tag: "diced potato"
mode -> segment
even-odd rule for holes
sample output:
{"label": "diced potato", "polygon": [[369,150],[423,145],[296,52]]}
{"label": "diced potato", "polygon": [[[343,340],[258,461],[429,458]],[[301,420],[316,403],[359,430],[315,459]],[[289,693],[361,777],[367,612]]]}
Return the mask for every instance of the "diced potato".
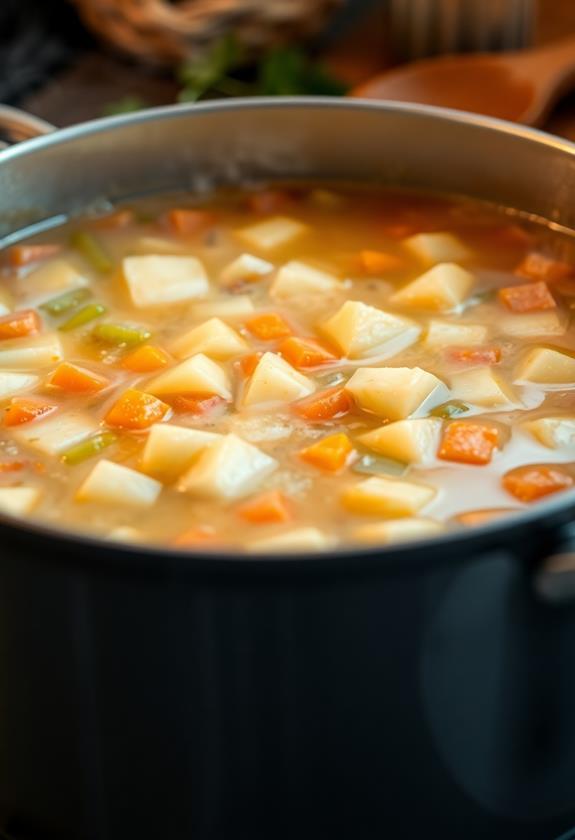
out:
{"label": "diced potato", "polygon": [[537,347],[528,352],[520,363],[515,373],[515,381],[522,382],[529,382],[541,385],[575,385],[575,357],[561,351],[544,347]]}
{"label": "diced potato", "polygon": [[229,434],[222,437],[200,454],[198,459],[180,479],[177,486],[179,490],[201,498],[219,500],[231,500],[245,496],[254,491],[278,466],[277,461],[234,434]]}
{"label": "diced potato", "polygon": [[391,296],[389,301],[393,304],[440,312],[447,312],[457,308],[467,297],[475,281],[474,275],[454,263],[441,263],[436,265]]}
{"label": "diced potato", "polygon": [[313,381],[297,371],[281,357],[273,353],[267,352],[260,359],[250,379],[243,397],[242,404],[247,407],[259,404],[278,402],[290,402],[304,397],[312,393],[316,389]]}
{"label": "diced potato", "polygon": [[209,281],[204,267],[199,259],[189,256],[146,255],[126,257],[122,263],[122,269],[133,304],[139,308],[170,304],[203,297],[209,292]]}
{"label": "diced potato", "polygon": [[64,358],[64,354],[60,338],[54,332],[29,338],[16,339],[0,342],[0,368],[30,369],[34,370],[40,368],[52,366]]}
{"label": "diced potato", "polygon": [[0,512],[15,516],[23,516],[30,513],[40,500],[41,492],[37,487],[4,487],[0,488]]}
{"label": "diced potato", "polygon": [[7,314],[12,310],[13,306],[13,302],[9,293],[5,290],[0,290],[0,316]]}
{"label": "diced potato", "polygon": [[61,453],[84,440],[99,430],[99,424],[89,416],[75,411],[67,411],[50,415],[47,419],[34,422],[14,429],[13,436],[17,441],[45,454],[52,455],[57,455]]}
{"label": "diced potato", "polygon": [[215,394],[228,401],[232,396],[230,380],[225,370],[219,365],[203,354],[198,354],[165,371],[146,384],[143,388],[147,392],[157,396],[173,394],[187,394],[191,393],[206,394]]}
{"label": "diced potato", "polygon": [[187,358],[198,353],[202,353],[214,359],[225,360],[249,350],[249,345],[238,333],[218,318],[212,318],[181,336],[174,342],[170,349],[177,358]]}
{"label": "diced potato", "polygon": [[39,383],[39,379],[36,375],[11,372],[0,371],[0,399],[6,399],[22,391],[35,387]]}
{"label": "diced potato", "polygon": [[341,307],[328,321],[319,326],[320,331],[337,346],[344,355],[353,359],[376,356],[385,358],[394,355],[414,343],[420,335],[421,327],[414,321],[376,308],[358,301],[347,301]]}
{"label": "diced potato", "polygon": [[308,226],[296,220],[286,217],[278,216],[263,220],[254,224],[236,231],[236,236],[250,247],[267,252],[284,247],[296,241],[309,230]]}
{"label": "diced potato", "polygon": [[422,414],[449,399],[449,391],[445,384],[432,374],[418,367],[411,368],[400,367],[396,368],[363,368],[356,371],[344,387],[350,392],[361,408],[389,420],[401,420],[416,414]]}
{"label": "diced potato", "polygon": [[189,468],[198,455],[217,440],[221,436],[214,433],[163,423],[159,423],[152,426],[142,454],[141,467],[144,472],[165,483],[170,483],[174,481]]}
{"label": "diced potato", "polygon": [[566,332],[567,324],[566,319],[561,315],[559,310],[549,310],[545,311],[520,314],[512,314],[499,316],[496,323],[497,330],[504,335],[516,338],[540,338],[550,336],[562,335]]}
{"label": "diced potato", "polygon": [[379,454],[406,463],[424,463],[434,458],[437,448],[442,422],[439,418],[422,418],[414,419],[400,420],[381,427],[358,437],[360,443]]}
{"label": "diced potato", "polygon": [[82,502],[96,502],[124,506],[143,508],[148,508],[154,505],[162,489],[162,483],[125,466],[102,458],[94,467],[77,492],[76,500]]}
{"label": "diced potato", "polygon": [[560,448],[575,447],[575,416],[552,416],[550,417],[542,417],[523,423],[522,427],[536,438],[540,443],[549,448],[555,449]]}
{"label": "diced potato", "polygon": [[428,538],[436,535],[445,530],[445,525],[433,519],[413,517],[409,518],[385,521],[363,525],[355,529],[352,537],[360,543],[373,544],[388,544]]}
{"label": "diced potato", "polygon": [[353,513],[364,515],[380,515],[390,517],[402,517],[414,515],[425,506],[435,497],[437,490],[433,487],[417,483],[381,477],[371,477],[347,488],[342,495],[342,500],[344,507]]}
{"label": "diced potato", "polygon": [[430,320],[422,346],[428,349],[440,349],[451,346],[467,347],[480,345],[486,342],[488,334],[487,326],[435,320]]}
{"label": "diced potato", "polygon": [[492,369],[488,367],[480,367],[454,374],[451,378],[451,395],[453,399],[457,399],[467,403],[493,408],[513,405],[518,403],[517,396],[506,382],[500,377],[493,373]]}
{"label": "diced potato", "polygon": [[445,232],[420,233],[403,240],[403,245],[420,261],[429,265],[447,262],[458,262],[467,260],[472,256],[472,252],[453,234]]}
{"label": "diced potato", "polygon": [[240,282],[246,281],[250,282],[259,280],[274,270],[274,265],[270,262],[261,258],[245,252],[235,259],[224,268],[220,274],[220,279],[223,285],[228,286]]}
{"label": "diced potato", "polygon": [[342,284],[337,276],[301,261],[293,260],[281,267],[277,273],[270,290],[270,296],[277,301],[284,301],[297,299],[301,300],[302,297],[317,295],[326,295],[340,289]]}
{"label": "diced potato", "polygon": [[142,531],[128,526],[118,526],[110,531],[107,535],[108,539],[110,539],[121,542],[136,543],[145,542],[147,541],[146,536]]}
{"label": "diced potato", "polygon": [[248,552],[272,552],[277,553],[297,551],[328,549],[332,543],[325,534],[315,527],[302,527],[281,534],[253,540],[247,543],[245,547]]}
{"label": "diced potato", "polygon": [[88,280],[77,267],[70,261],[62,259],[53,259],[43,264],[29,273],[24,282],[28,300],[37,304],[66,291],[88,285]]}
{"label": "diced potato", "polygon": [[217,317],[229,321],[242,320],[254,313],[255,309],[251,298],[246,295],[238,295],[232,297],[209,300],[193,305],[191,312],[192,317],[198,319],[207,319],[213,317]]}

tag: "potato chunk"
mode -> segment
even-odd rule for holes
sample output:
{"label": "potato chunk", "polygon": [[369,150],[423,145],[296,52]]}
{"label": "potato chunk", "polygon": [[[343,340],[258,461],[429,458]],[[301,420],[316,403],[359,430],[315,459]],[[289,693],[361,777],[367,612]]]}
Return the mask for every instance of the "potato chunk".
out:
{"label": "potato chunk", "polygon": [[458,262],[468,260],[472,255],[471,251],[453,234],[445,232],[420,233],[403,240],[403,245],[418,259],[425,264],[432,265],[440,263]]}
{"label": "potato chunk", "polygon": [[152,426],[142,454],[141,467],[144,472],[165,483],[171,483],[187,470],[200,453],[219,439],[220,435],[214,433],[163,423],[159,423]]}
{"label": "potato chunk", "polygon": [[255,490],[277,467],[277,461],[232,433],[222,437],[203,452],[198,459],[180,479],[177,486],[178,490],[202,498],[222,501],[236,499],[247,495]]}
{"label": "potato chunk", "polygon": [[308,226],[296,220],[281,216],[275,216],[236,231],[236,236],[250,247],[266,252],[284,247],[294,242],[309,231]]}
{"label": "potato chunk", "polygon": [[390,297],[390,303],[438,312],[448,312],[457,308],[467,297],[475,281],[474,276],[469,272],[454,263],[441,263],[431,268],[425,273],[402,288]]}
{"label": "potato chunk", "polygon": [[430,320],[423,343],[424,348],[435,350],[451,346],[467,347],[481,345],[487,340],[488,334],[487,326],[436,320]]}
{"label": "potato chunk", "polygon": [[416,419],[400,420],[381,427],[358,437],[360,443],[379,454],[406,463],[424,463],[434,457],[437,448],[442,422],[439,418],[422,418]]}
{"label": "potato chunk", "polygon": [[388,544],[428,538],[437,535],[445,530],[445,525],[435,520],[427,518],[410,517],[403,519],[391,520],[363,525],[355,529],[353,533],[354,539],[361,543],[372,544]]}
{"label": "potato chunk", "polygon": [[186,256],[146,255],[126,257],[122,262],[122,269],[133,304],[139,308],[171,304],[203,297],[209,292],[209,282],[204,266],[198,258]]}
{"label": "potato chunk", "polygon": [[496,321],[497,330],[504,335],[519,338],[540,338],[550,336],[563,335],[568,327],[565,318],[556,310],[546,310],[548,311],[500,316]]}
{"label": "potato chunk", "polygon": [[0,342],[0,368],[30,369],[34,370],[51,366],[64,358],[63,348],[59,338],[55,333],[51,333],[23,339],[16,339]]}
{"label": "potato chunk", "polygon": [[328,294],[341,288],[341,281],[334,275],[301,261],[293,260],[281,267],[277,273],[270,290],[270,296],[277,301],[297,300],[307,296]]}
{"label": "potato chunk", "polygon": [[55,259],[47,262],[35,269],[26,276],[25,287],[28,299],[37,304],[66,291],[88,285],[88,280],[75,264],[64,259]]}
{"label": "potato chunk", "polygon": [[23,487],[4,487],[0,488],[0,512],[15,516],[23,516],[31,512],[38,503],[41,496],[41,492],[38,488],[32,487]]}
{"label": "potato chunk", "polygon": [[563,448],[570,448],[575,446],[575,416],[553,416],[549,417],[542,417],[522,424],[522,428],[526,430],[542,444],[547,447],[552,449]]}
{"label": "potato chunk", "polygon": [[208,300],[193,305],[191,313],[193,318],[204,319],[215,317],[229,321],[235,321],[242,320],[254,313],[255,309],[251,298],[246,295],[238,295],[233,297],[221,298],[216,298],[212,300]]}
{"label": "potato chunk", "polygon": [[515,375],[515,381],[522,382],[529,382],[541,385],[575,385],[575,357],[561,351],[544,347],[537,347],[528,352],[517,368]]}
{"label": "potato chunk", "polygon": [[320,325],[320,331],[337,346],[340,351],[349,358],[358,359],[376,356],[385,358],[394,355],[414,343],[420,335],[421,327],[414,321],[376,308],[358,301],[347,301],[329,320]]}
{"label": "potato chunk", "polygon": [[264,277],[274,270],[273,263],[248,253],[244,253],[232,261],[221,271],[220,276],[221,283],[225,286],[230,286],[236,283],[257,281]]}
{"label": "potato chunk", "polygon": [[81,442],[99,430],[99,425],[89,416],[78,412],[67,411],[62,413],[56,413],[43,420],[36,421],[32,424],[26,424],[22,427],[14,429],[13,436],[17,441],[45,454],[52,455],[59,455],[76,444]]}
{"label": "potato chunk", "polygon": [[507,383],[500,377],[494,374],[490,367],[479,367],[473,369],[454,374],[451,378],[451,394],[453,398],[468,403],[491,408],[515,405],[519,402],[517,396]]}
{"label": "potato chunk", "polygon": [[435,497],[437,490],[433,487],[417,483],[381,477],[371,477],[347,488],[342,495],[342,502],[345,508],[353,513],[363,515],[379,515],[391,517],[402,517],[414,515],[425,506]]}
{"label": "potato chunk", "polygon": [[172,353],[178,358],[187,358],[200,352],[214,359],[225,360],[245,352],[250,348],[247,342],[234,330],[218,318],[213,318],[192,329],[177,339],[170,348]]}
{"label": "potato chunk", "polygon": [[313,527],[301,527],[284,533],[255,540],[248,542],[245,547],[248,552],[272,552],[276,553],[311,550],[320,550],[330,548],[331,542],[327,536],[318,529]]}
{"label": "potato chunk", "polygon": [[148,508],[154,505],[162,489],[161,483],[132,469],[102,458],[94,467],[77,492],[75,500],[83,502],[96,502],[124,506],[143,508]]}
{"label": "potato chunk", "polygon": [[6,372],[0,371],[0,399],[5,399],[19,393],[24,390],[35,387],[39,383],[39,379],[36,375],[11,372]]}
{"label": "potato chunk", "polygon": [[250,379],[243,397],[242,405],[247,407],[259,404],[278,402],[290,402],[304,397],[312,393],[316,389],[313,381],[297,371],[281,357],[268,351],[260,359]]}
{"label": "potato chunk", "polygon": [[363,368],[356,371],[345,386],[355,399],[360,407],[381,417],[390,420],[402,420],[415,414],[425,412],[447,400],[449,396],[449,391],[444,383],[432,374],[418,367],[411,368],[400,367],[396,368]]}
{"label": "potato chunk", "polygon": [[175,394],[215,394],[226,400],[231,399],[232,395],[229,377],[223,368],[203,354],[197,354],[162,373],[143,386],[143,390],[156,396]]}

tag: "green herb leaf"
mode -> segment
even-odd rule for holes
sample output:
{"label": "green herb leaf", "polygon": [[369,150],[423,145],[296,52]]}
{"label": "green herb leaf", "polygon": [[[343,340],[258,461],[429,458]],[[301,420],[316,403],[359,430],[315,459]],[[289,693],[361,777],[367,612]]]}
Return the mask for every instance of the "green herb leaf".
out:
{"label": "green herb leaf", "polygon": [[102,109],[103,116],[112,116],[139,111],[147,107],[146,101],[141,97],[134,95],[127,95],[122,98],[114,102],[108,104]]}
{"label": "green herb leaf", "polygon": [[243,50],[233,33],[228,33],[215,41],[207,51],[187,61],[180,67],[179,78],[184,86],[179,96],[179,101],[196,101],[229,75],[229,72],[241,62]]}
{"label": "green herb leaf", "polygon": [[259,69],[258,92],[262,95],[287,95],[310,94],[337,96],[343,95],[346,91],[346,86],[339,80],[334,77],[323,67],[309,58],[304,51],[298,48],[289,48],[285,47],[271,51],[262,59]]}

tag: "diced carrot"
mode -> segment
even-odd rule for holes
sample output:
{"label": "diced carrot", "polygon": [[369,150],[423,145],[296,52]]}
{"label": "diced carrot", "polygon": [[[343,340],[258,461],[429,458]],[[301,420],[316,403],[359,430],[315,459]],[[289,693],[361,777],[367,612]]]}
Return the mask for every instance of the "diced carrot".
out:
{"label": "diced carrot", "polygon": [[126,227],[133,223],[135,218],[134,212],[130,209],[125,208],[92,220],[90,224],[93,228],[105,230],[113,230]]}
{"label": "diced carrot", "polygon": [[193,235],[214,225],[216,221],[216,217],[212,212],[189,208],[176,208],[169,211],[167,215],[169,224],[176,233],[185,236]]}
{"label": "diced carrot", "polygon": [[133,389],[128,389],[109,410],[104,419],[108,426],[133,430],[142,430],[162,420],[170,410],[170,406],[158,399],[152,395]]}
{"label": "diced carrot", "polygon": [[286,208],[293,202],[293,197],[286,191],[269,189],[256,192],[248,196],[246,203],[249,210],[258,213],[274,213]]}
{"label": "diced carrot", "polygon": [[280,314],[274,313],[263,313],[250,318],[245,325],[247,330],[259,339],[265,341],[274,340],[286,337],[292,334],[292,330]]}
{"label": "diced carrot", "polygon": [[62,246],[57,244],[39,244],[35,245],[18,245],[10,247],[7,251],[7,257],[9,264],[16,268],[22,267],[31,263],[47,259],[54,256],[62,250]]}
{"label": "diced carrot", "polygon": [[160,347],[150,344],[146,344],[139,347],[122,360],[122,367],[128,370],[138,373],[143,373],[152,372],[166,366],[170,360],[168,354]]}
{"label": "diced carrot", "polygon": [[563,261],[557,260],[537,252],[530,252],[517,267],[515,270],[516,275],[533,280],[551,282],[559,281],[567,277],[575,274],[575,266],[569,263]]}
{"label": "diced carrot", "polygon": [[243,376],[248,377],[252,375],[263,354],[262,352],[256,352],[244,356],[235,363]]}
{"label": "diced carrot", "polygon": [[437,454],[439,459],[475,465],[485,465],[491,461],[492,455],[499,442],[499,430],[493,426],[465,421],[453,421],[446,426]]}
{"label": "diced carrot", "polygon": [[262,524],[283,523],[289,521],[292,517],[287,500],[280,491],[275,490],[260,494],[258,496],[243,503],[236,509],[236,513],[242,518],[247,521],[254,524]]}
{"label": "diced carrot", "polygon": [[53,404],[43,402],[39,400],[29,398],[13,397],[6,409],[4,420],[4,425],[10,427],[23,424],[46,415],[56,410],[57,406]]}
{"label": "diced carrot", "polygon": [[367,274],[375,276],[398,271],[404,266],[404,261],[396,255],[378,251],[370,250],[364,250],[360,252],[359,258],[361,269]]}
{"label": "diced carrot", "polygon": [[218,395],[196,394],[188,394],[184,395],[176,395],[172,398],[169,398],[171,406],[176,413],[187,413],[197,415],[205,415],[219,407],[226,405],[226,401]]}
{"label": "diced carrot", "polygon": [[190,529],[181,534],[174,540],[173,545],[180,548],[191,548],[196,547],[205,550],[213,550],[224,545],[223,541],[219,538],[216,532],[213,528],[206,526],[199,526]]}
{"label": "diced carrot", "polygon": [[521,313],[548,310],[556,307],[556,303],[545,282],[540,281],[520,285],[501,288],[498,293],[499,300],[511,311]]}
{"label": "diced carrot", "polygon": [[342,388],[337,386],[312,395],[294,404],[293,410],[298,416],[310,421],[320,421],[337,418],[345,415],[351,410],[353,403],[351,396]]}
{"label": "diced carrot", "polygon": [[346,434],[338,433],[322,439],[299,453],[300,458],[310,464],[321,469],[332,472],[337,472],[344,468],[353,452],[353,446]]}
{"label": "diced carrot", "polygon": [[313,339],[304,338],[300,338],[292,336],[286,339],[279,345],[278,349],[282,356],[293,366],[297,368],[302,368],[313,367],[334,361],[338,358],[317,341]]}
{"label": "diced carrot", "polygon": [[458,523],[470,527],[479,526],[500,518],[513,512],[513,509],[505,508],[485,509],[465,512],[457,515],[455,519]]}
{"label": "diced carrot", "polygon": [[503,475],[502,480],[503,488],[520,501],[526,503],[535,501],[543,497],[572,487],[574,483],[573,478],[570,474],[558,466],[534,465],[528,465],[515,468]]}
{"label": "diced carrot", "polygon": [[499,363],[501,359],[501,350],[497,347],[490,347],[486,348],[449,348],[446,353],[447,357],[452,361],[468,364],[487,365],[493,365]]}
{"label": "diced carrot", "polygon": [[30,309],[7,314],[0,318],[0,340],[9,339],[27,336],[38,333],[42,325],[41,319],[34,310]]}
{"label": "diced carrot", "polygon": [[29,461],[22,461],[12,460],[10,461],[0,461],[0,473],[6,473],[17,472],[25,468],[29,465]]}
{"label": "diced carrot", "polygon": [[48,384],[61,389],[69,393],[94,393],[104,388],[109,384],[109,380],[82,367],[68,362],[62,362],[55,370],[48,379]]}

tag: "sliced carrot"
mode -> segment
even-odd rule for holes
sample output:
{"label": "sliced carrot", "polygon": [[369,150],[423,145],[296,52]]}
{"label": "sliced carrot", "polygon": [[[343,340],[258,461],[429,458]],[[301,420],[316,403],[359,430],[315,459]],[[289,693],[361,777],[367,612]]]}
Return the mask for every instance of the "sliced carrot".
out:
{"label": "sliced carrot", "polygon": [[152,395],[133,389],[128,389],[109,410],[104,419],[108,426],[133,430],[142,430],[162,420],[170,410],[170,406],[158,399]]}
{"label": "sliced carrot", "polygon": [[438,459],[476,465],[485,465],[491,461],[492,455],[499,442],[499,431],[496,427],[467,421],[455,421],[448,424],[444,432],[438,451]]}
{"label": "sliced carrot", "polygon": [[348,462],[353,451],[353,446],[346,434],[338,433],[324,438],[311,446],[299,452],[299,457],[303,460],[312,465],[321,469],[332,472],[337,472],[344,468]]}
{"label": "sliced carrot", "polygon": [[197,415],[205,415],[219,407],[226,405],[226,401],[218,395],[196,394],[189,394],[185,395],[176,395],[172,398],[169,398],[171,406],[176,413],[187,413]]}
{"label": "sliced carrot", "polygon": [[187,208],[176,208],[169,211],[167,215],[169,224],[176,233],[185,236],[193,235],[214,225],[216,221],[216,216],[211,212],[202,210]]}
{"label": "sliced carrot", "polygon": [[359,258],[361,269],[367,274],[374,276],[399,271],[404,265],[404,261],[397,256],[389,253],[371,250],[364,250],[360,252]]}
{"label": "sliced carrot", "polygon": [[213,528],[206,526],[199,526],[190,529],[181,534],[174,540],[173,545],[180,548],[191,548],[195,547],[207,550],[213,550],[224,545],[223,541],[219,538],[216,532]]}
{"label": "sliced carrot", "polygon": [[521,285],[501,288],[498,293],[499,300],[511,311],[521,313],[548,310],[556,307],[556,303],[545,282],[541,281],[537,281]]}
{"label": "sliced carrot", "polygon": [[46,415],[56,410],[57,406],[53,404],[43,402],[39,400],[29,398],[13,397],[6,409],[4,420],[4,425],[10,427],[23,424]]}
{"label": "sliced carrot", "polygon": [[569,473],[557,466],[535,465],[528,465],[512,469],[502,476],[503,488],[520,501],[526,503],[535,501],[545,496],[568,489],[574,485],[573,477]]}
{"label": "sliced carrot", "polygon": [[35,245],[19,245],[13,246],[7,250],[7,258],[9,263],[14,267],[22,267],[32,263],[47,259],[57,254],[62,250],[62,246],[57,244],[39,244]]}
{"label": "sliced carrot", "polygon": [[273,213],[284,209],[293,203],[293,197],[286,191],[269,189],[256,192],[248,196],[246,203],[249,210],[258,213]]}
{"label": "sliced carrot", "polygon": [[160,347],[150,344],[146,344],[139,347],[122,360],[122,367],[133,372],[142,373],[152,372],[166,366],[170,360],[169,355]]}
{"label": "sliced carrot", "polygon": [[244,377],[248,377],[252,375],[259,361],[263,355],[262,351],[243,356],[236,364],[238,369]]}
{"label": "sliced carrot", "polygon": [[35,334],[40,331],[42,324],[41,319],[34,310],[30,309],[7,314],[0,318],[0,340],[9,339],[27,336]]}
{"label": "sliced carrot", "polygon": [[29,461],[22,461],[12,460],[10,461],[0,461],[0,473],[6,473],[17,472],[25,468],[29,465]]}
{"label": "sliced carrot", "polygon": [[286,337],[292,334],[292,330],[282,316],[276,313],[263,313],[250,318],[245,325],[247,330],[259,339],[265,341],[274,340]]}
{"label": "sliced carrot", "polygon": [[469,527],[480,526],[514,512],[512,508],[496,508],[494,509],[482,509],[459,514],[454,518],[459,523]]}
{"label": "sliced carrot", "polygon": [[559,281],[575,274],[575,266],[569,263],[563,261],[557,260],[537,252],[529,252],[515,270],[515,274],[532,280],[551,282]]}
{"label": "sliced carrot", "polygon": [[334,361],[338,358],[314,339],[300,338],[292,336],[286,339],[279,345],[278,349],[282,356],[293,366],[297,368],[301,368],[314,367]]}
{"label": "sliced carrot", "polygon": [[312,421],[320,421],[337,418],[343,416],[349,412],[353,406],[353,402],[351,396],[342,388],[337,386],[312,395],[294,404],[293,409],[294,413],[300,417]]}
{"label": "sliced carrot", "polygon": [[446,355],[452,361],[468,364],[487,365],[493,365],[499,363],[501,359],[501,350],[497,347],[489,347],[487,348],[448,348]]}
{"label": "sliced carrot", "polygon": [[291,520],[292,516],[287,499],[280,491],[275,490],[260,494],[258,496],[243,503],[236,508],[236,512],[240,517],[249,522],[255,524],[262,524],[283,523]]}
{"label": "sliced carrot", "polygon": [[133,223],[135,219],[135,215],[133,210],[125,208],[95,219],[91,221],[91,227],[104,230],[112,230],[124,228]]}
{"label": "sliced carrot", "polygon": [[94,393],[104,388],[109,384],[109,380],[82,367],[68,362],[62,362],[55,370],[48,379],[48,384],[61,389],[69,393]]}

